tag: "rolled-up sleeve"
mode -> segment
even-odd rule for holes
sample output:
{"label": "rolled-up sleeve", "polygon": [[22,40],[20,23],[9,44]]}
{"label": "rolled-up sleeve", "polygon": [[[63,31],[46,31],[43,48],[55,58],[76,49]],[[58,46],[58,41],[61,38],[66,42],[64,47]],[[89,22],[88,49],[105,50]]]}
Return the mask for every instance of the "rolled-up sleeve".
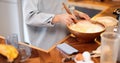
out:
{"label": "rolled-up sleeve", "polygon": [[33,16],[31,14],[27,20],[28,20],[30,21],[26,22],[28,25],[40,27],[43,26],[45,27],[50,26],[54,26],[52,23],[52,19],[54,18],[54,14],[40,13],[37,14],[36,12]]}
{"label": "rolled-up sleeve", "polygon": [[27,25],[38,27],[52,27],[55,25],[53,24],[52,23],[52,19],[53,19],[55,15],[53,14],[41,12],[42,11],[38,10],[38,3],[39,5],[38,0],[26,0],[26,2],[24,4],[23,12],[25,16],[25,20]]}

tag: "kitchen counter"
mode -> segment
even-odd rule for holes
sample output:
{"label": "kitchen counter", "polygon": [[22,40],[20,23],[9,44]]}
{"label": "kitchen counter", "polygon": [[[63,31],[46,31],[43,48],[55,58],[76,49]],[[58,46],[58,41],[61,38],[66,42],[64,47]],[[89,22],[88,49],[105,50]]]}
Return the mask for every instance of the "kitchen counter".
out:
{"label": "kitchen counter", "polygon": [[[69,57],[71,56],[66,54],[60,50],[56,48],[52,48],[54,49],[50,51],[51,52],[46,53],[39,51],[35,49],[33,49],[31,58],[24,62],[25,63],[34,63],[32,62],[39,63],[63,63],[62,60],[64,58]],[[82,52],[87,51],[92,52],[93,50],[97,50],[96,49],[99,45],[99,44],[93,41],[94,42],[84,43],[78,42],[75,37],[74,37],[70,35],[67,37],[68,38],[61,40],[63,41],[59,43],[64,43],[64,42],[79,50],[80,53],[84,53]],[[97,58],[91,58],[96,62],[94,63],[99,63],[100,62],[99,57]],[[64,63],[76,63],[72,60],[71,60],[67,62]]]}
{"label": "kitchen counter", "polygon": [[[43,52],[33,48],[32,50],[32,54],[30,58],[24,62],[21,63],[63,63],[65,63],[63,62],[62,62],[63,58],[69,57],[71,56],[67,55],[58,49],[57,48],[53,48],[50,52],[46,53]],[[78,42],[75,37],[74,37],[70,35],[65,39],[63,39],[61,43],[65,42],[66,43],[79,50],[80,53],[83,53],[85,51],[92,52],[93,50],[97,50],[96,49],[99,45],[99,44],[93,41],[92,41],[88,43],[81,43],[80,41]],[[92,60],[96,63],[100,63],[100,58],[98,57],[96,58],[92,58]],[[3,63],[9,63],[5,60],[7,59],[4,59],[2,56],[2,59],[0,55],[0,62]],[[71,60],[67,62],[65,62],[66,63],[76,63],[72,60]],[[18,63],[19,58],[17,61],[16,59],[14,63]],[[120,63],[120,62],[116,62],[119,63]]]}
{"label": "kitchen counter", "polygon": [[120,8],[120,2],[104,2],[90,1],[82,1],[74,2],[70,1],[69,3],[75,5],[77,5],[81,7],[85,7],[89,8],[102,10],[103,11],[99,13],[93,17],[92,16],[92,20],[96,19],[97,17],[106,16],[111,16],[115,18],[116,18],[116,15],[112,14],[115,9]]}
{"label": "kitchen counter", "polygon": [[[71,60],[67,62],[62,62],[63,58],[69,57],[71,56],[66,54],[60,50],[56,48],[52,48],[54,49],[52,50],[48,53],[44,53],[35,49],[32,50],[32,56],[26,61],[22,63],[76,63],[72,60]],[[79,52],[79,53],[83,53],[85,51],[91,52],[95,50],[97,50],[95,49],[101,45],[97,43],[93,41],[92,41],[88,43],[84,43],[79,41],[79,43],[76,39],[76,38],[70,35],[65,39],[63,39],[61,43],[65,42],[66,43],[70,45],[80,51]],[[100,63],[100,58],[98,57],[94,58],[93,56],[92,61],[93,59],[94,63]],[[120,62],[116,62],[119,63],[120,63]]]}

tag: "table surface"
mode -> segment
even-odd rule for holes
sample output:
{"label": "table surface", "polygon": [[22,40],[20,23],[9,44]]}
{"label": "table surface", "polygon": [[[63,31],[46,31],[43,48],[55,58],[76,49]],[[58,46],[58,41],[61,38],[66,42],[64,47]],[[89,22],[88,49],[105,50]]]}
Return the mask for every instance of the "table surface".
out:
{"label": "table surface", "polygon": [[[68,57],[70,56],[68,55],[67,55],[62,52],[56,48],[54,48],[54,49],[49,52],[50,53],[46,53],[39,51],[38,53],[38,50],[34,49],[32,50],[32,54],[30,58],[24,62],[22,63],[63,63],[62,60],[63,58]],[[96,49],[99,45],[99,44],[93,41],[92,41],[88,43],[84,43],[79,41],[79,43],[76,39],[76,38],[69,36],[66,40],[62,41],[70,45],[79,50],[80,53],[84,53],[82,52],[87,51],[92,52],[93,50],[97,50]],[[92,58],[92,61],[93,59],[95,63],[100,63],[100,62],[99,58]],[[9,63],[5,60],[7,59],[0,58],[0,63]],[[72,60],[70,61],[64,63],[76,63]],[[17,59],[15,62],[12,63],[18,63]]]}
{"label": "table surface", "polygon": [[[77,50],[79,50],[80,53],[84,52],[84,51],[89,51],[89,52],[92,52],[93,50],[96,50],[96,49],[100,45],[93,41],[93,42],[89,42],[89,43],[83,43],[79,41],[79,42],[76,40],[76,38],[70,36],[65,41],[62,41],[66,43],[77,49]],[[46,58],[45,61],[47,61],[48,60],[48,62],[45,62],[43,61],[44,63],[62,63],[62,59],[66,57],[69,57],[69,55],[67,55],[60,51],[60,50],[57,49],[57,48],[55,48],[49,52],[48,54],[50,54],[50,61],[49,61],[49,57],[48,56],[44,56]],[[39,53],[36,53],[37,51],[34,50],[32,51],[33,55],[31,56],[31,60],[36,60],[37,63],[42,63],[39,59],[38,57],[41,57],[39,56]],[[93,58],[94,61],[95,61],[95,63],[99,63],[99,58]],[[65,63],[76,63],[75,62],[71,60],[71,61],[69,61]],[[32,62],[28,62],[28,63],[32,63]],[[30,61],[30,58],[29,61]],[[41,54],[42,54],[42,53]],[[43,60],[44,60],[44,59]],[[25,63],[26,63],[26,62]]]}
{"label": "table surface", "polygon": [[[37,52],[37,50],[33,50],[32,53],[33,54],[30,59],[25,62],[26,63],[35,63],[33,62],[37,63],[62,63],[62,59],[66,57],[67,57],[69,56],[63,53],[64,52],[60,53],[62,52],[56,48],[55,48],[48,53],[49,55],[50,53],[50,57],[49,58],[46,54],[44,57],[45,57],[45,61],[49,60],[47,61],[49,62],[44,62],[44,59],[43,62],[41,62],[40,58],[39,53],[35,53]],[[97,50],[95,49],[101,45],[97,43],[93,41],[92,41],[88,43],[84,43],[77,40],[75,37],[69,36],[66,40],[62,41],[70,45],[78,50],[79,50],[80,53],[83,53],[85,51],[92,52],[93,50]],[[95,63],[100,63],[100,58],[92,58],[92,59],[94,62]],[[64,62],[67,63],[75,63],[75,62],[71,60],[72,61]],[[120,62],[116,62],[119,63],[120,63]]]}
{"label": "table surface", "polygon": [[[63,53],[61,53],[61,51],[56,48],[52,48],[54,49],[52,50],[48,53],[45,53],[45,55],[44,54],[44,52],[40,53],[40,54],[39,56],[38,50],[34,49],[32,50],[32,54],[30,58],[24,62],[22,63],[35,63],[33,62],[38,63],[44,63],[42,62],[47,63],[62,63],[62,59],[65,57],[66,57],[70,56]],[[79,50],[80,54],[81,53],[85,51],[89,51],[90,52],[96,49],[99,45],[98,44],[94,42],[84,43],[79,42],[73,37],[69,36],[66,40],[62,41],[70,45]],[[43,59],[40,60],[40,55],[43,55],[44,55],[45,58],[45,60]],[[66,62],[68,63],[75,63],[75,62],[71,60],[71,61]],[[98,62],[100,61],[95,59],[95,63],[100,63]],[[4,60],[2,58],[1,57],[0,63]],[[3,63],[7,63],[5,60]],[[42,59],[43,57],[43,56],[41,57]],[[14,62],[15,63],[18,61]],[[47,61],[49,62],[46,62]]]}

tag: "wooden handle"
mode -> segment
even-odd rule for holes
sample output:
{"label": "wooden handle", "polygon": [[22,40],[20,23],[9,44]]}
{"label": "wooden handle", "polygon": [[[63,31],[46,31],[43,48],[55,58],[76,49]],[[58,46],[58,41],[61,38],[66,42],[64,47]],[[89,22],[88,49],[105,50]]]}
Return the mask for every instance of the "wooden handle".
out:
{"label": "wooden handle", "polygon": [[[68,14],[72,15],[72,14],[68,7],[63,3],[63,6]],[[78,22],[77,20],[73,19],[72,19],[75,24]]]}
{"label": "wooden handle", "polygon": [[67,13],[72,15],[72,14],[67,6],[63,3],[63,5]]}

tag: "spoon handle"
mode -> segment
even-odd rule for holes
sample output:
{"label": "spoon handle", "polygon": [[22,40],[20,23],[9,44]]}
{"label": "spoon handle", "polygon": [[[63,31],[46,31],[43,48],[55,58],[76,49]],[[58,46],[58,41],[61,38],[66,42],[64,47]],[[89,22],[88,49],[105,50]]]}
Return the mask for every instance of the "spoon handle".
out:
{"label": "spoon handle", "polygon": [[63,7],[64,7],[67,13],[72,15],[71,11],[69,9],[65,4],[66,3],[63,3]]}
{"label": "spoon handle", "polygon": [[[63,5],[63,6],[68,14],[72,15],[71,11],[69,9],[65,4],[64,2]],[[75,24],[78,22],[76,19],[72,19]]]}

